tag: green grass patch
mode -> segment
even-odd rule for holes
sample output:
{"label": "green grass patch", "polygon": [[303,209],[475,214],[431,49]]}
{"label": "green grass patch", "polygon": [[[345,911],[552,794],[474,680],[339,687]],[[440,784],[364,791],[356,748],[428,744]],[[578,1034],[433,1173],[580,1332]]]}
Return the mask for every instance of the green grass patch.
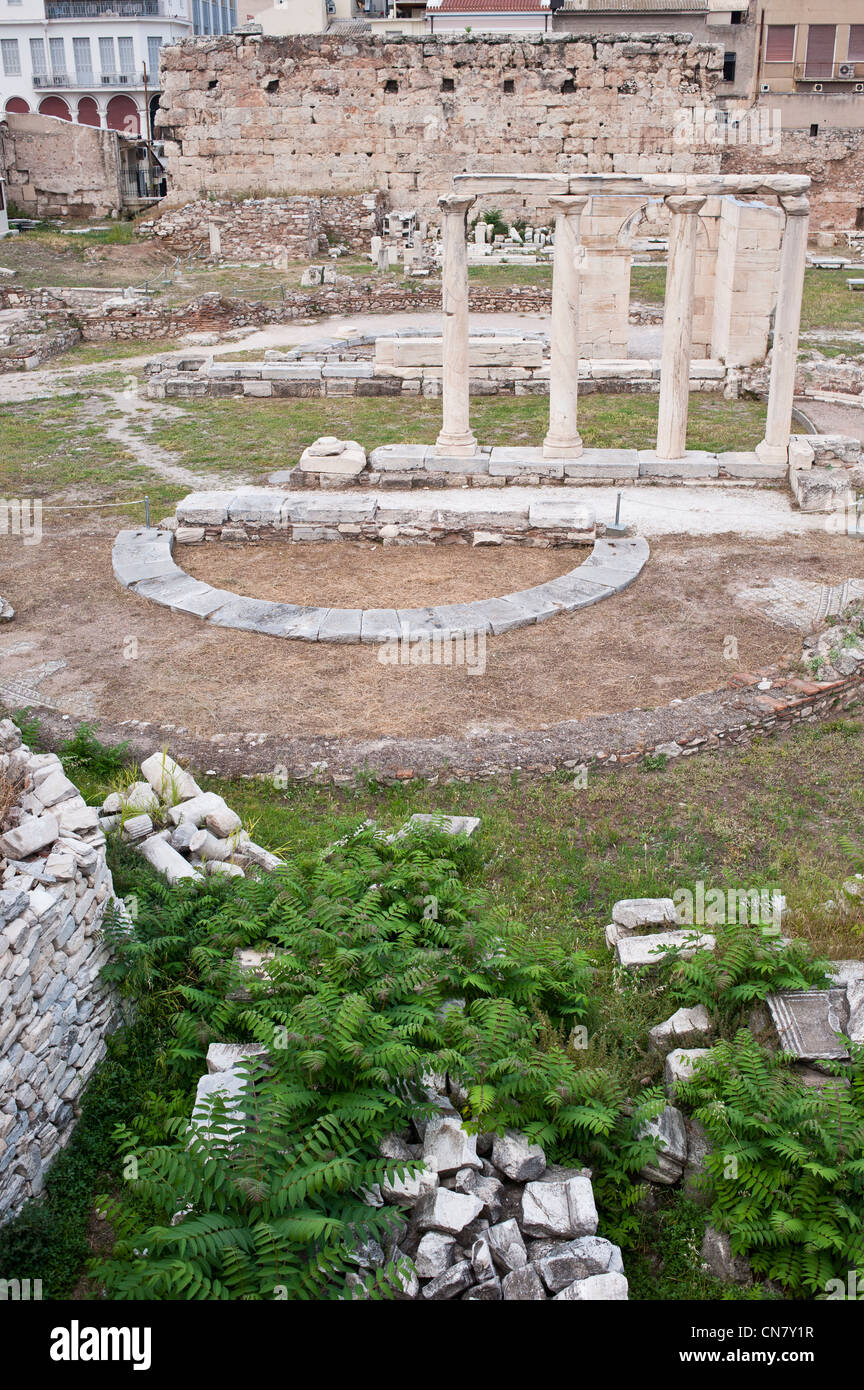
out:
{"label": "green grass patch", "polygon": [[[270,400],[204,399],[190,403],[182,418],[156,425],[153,440],[176,453],[186,466],[227,471],[242,467],[257,476],[294,463],[311,440],[325,433],[358,440],[369,450],[387,443],[433,443],[440,427],[441,401],[421,399],[350,398]],[[580,398],[580,426],[587,446],[653,448],[656,439],[657,397],[595,393]],[[715,450],[748,450],[764,433],[765,406],[757,401],[725,401],[720,395],[691,394],[688,447]],[[501,397],[472,400],[472,426],[480,442],[501,445],[540,445],[548,428],[548,400],[542,397]],[[243,440],[242,456],[238,454],[238,438]]]}
{"label": "green grass patch", "polygon": [[633,266],[631,270],[630,295],[631,299],[646,304],[663,306],[665,297],[666,275],[666,265],[653,265]]}
{"label": "green grass patch", "polygon": [[[104,422],[93,410],[94,397],[79,393],[0,408],[0,496],[21,498],[40,497],[45,505],[45,524],[54,528],[52,505],[56,507],[56,527],[65,523],[61,505],[114,504],[151,495],[155,512],[172,506],[185,490],[167,485],[106,435]],[[127,514],[143,521],[143,509],[137,504]],[[116,509],[117,518],[124,515],[125,509]],[[102,377],[100,384],[110,384]]]}
{"label": "green grass patch", "polygon": [[93,365],[139,357],[148,357],[179,350],[180,346],[175,340],[142,340],[129,341],[83,342],[51,360],[51,369],[87,365]]}
{"label": "green grass patch", "polygon": [[850,270],[822,270],[808,268],[805,272],[801,320],[801,330],[839,328],[864,330],[864,295],[849,289],[845,282],[850,275]]}

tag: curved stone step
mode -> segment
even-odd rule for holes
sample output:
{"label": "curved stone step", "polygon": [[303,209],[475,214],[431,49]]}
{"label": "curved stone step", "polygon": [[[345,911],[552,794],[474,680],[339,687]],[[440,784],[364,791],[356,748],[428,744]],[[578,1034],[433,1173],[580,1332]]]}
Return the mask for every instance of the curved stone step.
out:
{"label": "curved stone step", "polygon": [[571,612],[610,597],[633,583],[642,570],[651,552],[643,537],[596,541],[587,560],[565,575],[529,589],[462,605],[450,604],[420,609],[346,609],[297,605],[248,597],[217,589],[190,576],[172,558],[173,533],[153,528],[120,531],[115,541],[112,556],[114,574],[121,585],[160,605],[210,621],[217,626],[256,632],[270,636],[348,644],[429,639],[444,640],[487,633],[498,634],[529,625],[562,612]]}

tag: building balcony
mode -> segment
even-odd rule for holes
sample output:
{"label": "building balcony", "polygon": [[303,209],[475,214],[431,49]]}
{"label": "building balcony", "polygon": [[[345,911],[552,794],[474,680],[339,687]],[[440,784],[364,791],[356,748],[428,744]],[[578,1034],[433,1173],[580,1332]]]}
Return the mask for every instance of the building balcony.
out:
{"label": "building balcony", "polygon": [[171,16],[168,7],[163,0],[46,0],[45,7],[46,20],[81,20],[111,18],[142,18],[158,16],[184,18],[184,15]]}
{"label": "building balcony", "polygon": [[[33,87],[42,90],[53,90],[64,89],[94,91],[102,87],[143,90],[145,84],[142,73],[92,73],[70,74],[33,74]],[[148,75],[148,86],[155,87],[159,81],[153,82]]]}

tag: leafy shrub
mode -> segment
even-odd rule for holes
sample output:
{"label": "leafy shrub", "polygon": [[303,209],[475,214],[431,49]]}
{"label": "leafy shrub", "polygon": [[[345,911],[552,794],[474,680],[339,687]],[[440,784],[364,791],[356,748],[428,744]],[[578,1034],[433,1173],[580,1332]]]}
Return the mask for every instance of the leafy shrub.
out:
{"label": "leafy shrub", "polygon": [[857,1048],[851,1065],[834,1067],[837,1079],[820,1088],[805,1085],[779,1056],[765,1051],[745,1029],[731,1041],[721,1040],[703,1060],[692,1080],[678,1086],[678,1094],[706,1130],[712,1147],[706,1159],[706,1186],[711,1199],[713,1224],[730,1235],[733,1253],[748,1256],[757,1275],[777,1280],[799,1295],[823,1291],[828,1280],[864,1265],[864,1049]]}
{"label": "leafy shrub", "polygon": [[85,773],[94,778],[104,779],[115,775],[121,771],[129,757],[129,745],[127,741],[113,747],[102,744],[91,725],[83,722],[76,730],[73,736],[59,745],[57,751],[69,776],[77,772]]}
{"label": "leafy shrub", "polygon": [[[170,1023],[175,1039],[167,1059],[173,1081],[187,1086],[185,1105],[156,1117],[170,1143],[141,1145],[154,1127],[154,1109],[120,1136],[139,1176],[112,1214],[122,1238],[114,1258],[98,1268],[111,1297],[267,1298],[278,1285],[292,1298],[337,1296],[358,1241],[370,1233],[392,1236],[393,1211],[366,1206],[360,1192],[398,1170],[379,1156],[380,1140],[429,1106],[429,1078],[446,1075],[470,1125],[491,1131],[515,1125],[544,1144],[553,1158],[599,1164],[598,1193],[613,1196],[624,1213],[640,1193],[631,1176],[653,1155],[653,1143],[637,1137],[640,1122],[662,1104],[652,1093],[634,1110],[610,1073],[590,1065],[570,1040],[574,1025],[590,1021],[588,960],[506,922],[469,878],[477,849],[431,831],[387,841],[368,827],[328,854],[297,860],[278,873],[254,880],[141,890],[145,903],[132,937],[110,927],[117,960],[108,973],[150,1022]],[[225,1115],[206,1125],[211,1138],[188,1138],[189,1101],[210,1041],[254,1041],[267,1048],[267,1065],[251,1067],[242,1102],[247,1118],[240,1135]],[[260,980],[240,973],[233,953],[242,946],[279,952]],[[399,1276],[389,1267],[377,1292],[395,1288]],[[142,1228],[142,1216],[155,1210],[158,1221]],[[173,1226],[170,1217],[194,1208]]]}
{"label": "leafy shrub", "polygon": [[776,991],[805,989],[824,985],[829,962],[813,958],[811,948],[803,941],[783,942],[756,926],[744,922],[709,928],[717,940],[714,951],[697,951],[688,961],[671,952],[666,966],[672,995],[678,1006],[691,1007],[701,1004],[724,1019],[732,1019]]}

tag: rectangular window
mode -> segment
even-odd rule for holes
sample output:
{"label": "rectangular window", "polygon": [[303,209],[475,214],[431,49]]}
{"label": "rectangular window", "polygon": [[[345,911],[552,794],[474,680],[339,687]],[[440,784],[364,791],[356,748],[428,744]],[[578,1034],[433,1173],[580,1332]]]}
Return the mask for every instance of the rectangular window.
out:
{"label": "rectangular window", "polygon": [[735,81],[736,65],[737,56],[735,52],[729,51],[724,53],[723,70],[723,81],[730,82]]}
{"label": "rectangular window", "polygon": [[850,28],[848,48],[848,59],[851,61],[864,61],[864,24],[852,24]]}
{"label": "rectangular window", "polygon": [[43,76],[47,75],[47,62],[45,42],[42,38],[32,38],[29,40],[30,48],[31,63],[34,76]]}
{"label": "rectangular window", "polygon": [[134,40],[130,37],[119,37],[118,42],[119,69],[120,73],[128,75],[134,74],[135,70]]}
{"label": "rectangular window", "polygon": [[159,58],[162,41],[160,36],[149,36],[147,39],[147,56],[148,77],[154,82],[158,82],[159,72]]}
{"label": "rectangular window", "polygon": [[76,77],[79,82],[88,86],[92,82],[93,74],[91,46],[89,38],[73,38],[73,53]]}
{"label": "rectangular window", "polygon": [[790,63],[794,61],[796,25],[768,25],[766,30],[765,57],[765,62],[775,62]]}
{"label": "rectangular window", "polygon": [[107,37],[99,37],[99,44],[100,69],[103,76],[112,76],[116,71],[114,52],[114,42],[113,38]]}
{"label": "rectangular window", "polygon": [[17,39],[3,39],[0,43],[0,51],[2,51],[2,61],[4,76],[17,76],[21,75],[20,53]]}
{"label": "rectangular window", "polygon": [[212,32],[211,21],[211,9],[209,0],[202,0],[202,19],[203,33],[209,36]]}
{"label": "rectangular window", "polygon": [[55,78],[66,75],[65,42],[63,38],[49,38],[49,49],[51,65],[51,74]]}
{"label": "rectangular window", "polygon": [[832,78],[836,36],[836,25],[810,25],[808,29],[805,65],[805,78]]}
{"label": "rectangular window", "polygon": [[193,0],[193,33],[198,34],[202,33],[201,24],[201,17],[200,0]]}

